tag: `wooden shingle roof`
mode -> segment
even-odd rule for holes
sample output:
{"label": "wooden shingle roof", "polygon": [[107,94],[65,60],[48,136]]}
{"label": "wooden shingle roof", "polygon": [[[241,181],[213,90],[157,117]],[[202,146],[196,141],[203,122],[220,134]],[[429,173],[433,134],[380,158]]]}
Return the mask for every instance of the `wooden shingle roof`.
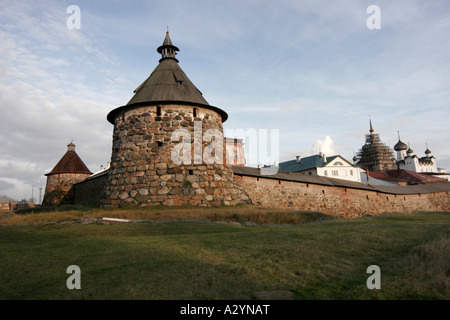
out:
{"label": "wooden shingle roof", "polygon": [[160,63],[146,80],[135,90],[135,94],[127,105],[130,105],[138,103],[151,102],[178,101],[201,105],[210,106],[208,102],[204,98],[201,93],[194,85],[186,75],[174,59],[164,59]]}
{"label": "wooden shingle roof", "polygon": [[93,174],[90,171],[75,151],[75,146],[72,142],[68,146],[68,150],[53,169],[53,170],[45,175],[47,176],[55,174],[66,173],[72,173]]}
{"label": "wooden shingle roof", "polygon": [[222,118],[222,122],[226,121],[228,117],[227,113],[219,108],[212,106],[207,102],[198,88],[189,79],[179,65],[177,59],[175,59],[175,51],[179,51],[177,47],[173,46],[168,34],[167,34],[162,46],[158,47],[158,52],[163,54],[159,64],[145,81],[134,90],[135,94],[126,105],[115,109],[110,112],[107,117],[108,121],[113,124],[116,115],[122,111],[131,107],[138,106],[142,106],[172,104],[180,104],[197,106],[206,108],[214,111],[220,114]]}

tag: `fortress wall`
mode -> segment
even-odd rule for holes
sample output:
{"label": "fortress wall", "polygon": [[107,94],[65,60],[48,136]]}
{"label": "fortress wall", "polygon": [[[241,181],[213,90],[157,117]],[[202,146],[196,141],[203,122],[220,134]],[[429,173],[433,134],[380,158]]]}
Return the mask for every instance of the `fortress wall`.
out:
{"label": "fortress wall", "polygon": [[97,176],[90,178],[78,183],[73,185],[72,191],[73,197],[73,204],[85,205],[90,206],[99,206],[101,197],[101,192],[105,185],[108,175],[107,171],[106,173],[97,175]]}
{"label": "fortress wall", "polygon": [[72,173],[59,173],[47,176],[47,182],[43,201],[43,205],[60,205],[74,202],[73,201],[72,186],[77,183],[86,179],[90,174]]}
{"label": "fortress wall", "polygon": [[416,211],[450,211],[450,196],[448,191],[418,194],[390,194],[368,190],[313,184],[307,183],[241,175],[235,175],[235,179],[246,190],[254,205],[271,208],[289,208],[308,211],[319,211],[324,213],[352,218],[368,214],[379,214],[385,212],[401,212],[405,213]]}
{"label": "fortress wall", "polygon": [[[280,208],[310,211],[319,211],[329,214],[351,218],[369,214],[375,215],[385,212],[401,212],[406,213],[416,211],[450,211],[450,196],[449,191],[409,194],[397,194],[339,186],[323,185],[297,181],[292,181],[238,174],[234,174],[234,179],[241,188],[245,190],[254,205],[269,208]],[[97,206],[102,198],[101,192],[108,180],[108,171],[95,177],[89,178],[74,185],[72,192],[74,203],[92,206]],[[167,205],[182,205],[183,201],[190,198],[182,193],[178,195],[170,194],[162,201]],[[209,188],[208,193],[219,195],[220,188]],[[183,205],[202,205],[189,202]],[[415,185],[415,192],[422,187]],[[200,168],[192,167],[198,170]]]}

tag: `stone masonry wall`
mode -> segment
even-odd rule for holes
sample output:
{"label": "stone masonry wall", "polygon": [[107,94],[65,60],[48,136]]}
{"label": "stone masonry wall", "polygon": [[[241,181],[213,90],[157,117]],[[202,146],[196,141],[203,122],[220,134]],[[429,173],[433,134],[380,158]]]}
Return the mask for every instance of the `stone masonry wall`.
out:
{"label": "stone masonry wall", "polygon": [[[164,105],[160,106],[144,106],[126,110],[116,116],[113,135],[113,146],[110,171],[102,196],[102,207],[169,205],[198,205],[202,206],[217,205],[232,205],[250,201],[244,190],[236,183],[231,166],[227,164],[207,163],[204,158],[200,164],[177,164],[172,161],[172,151],[179,141],[172,141],[172,133],[177,129],[186,129],[191,135],[191,161],[194,162],[194,149],[201,147],[202,152],[211,143],[201,139],[194,139],[194,121],[202,124],[202,137],[208,129],[217,129],[223,134],[222,124],[220,115],[214,111],[204,108],[181,105]],[[225,152],[222,148],[222,154],[225,163]]]}
{"label": "stone masonry wall", "polygon": [[87,179],[74,185],[72,190],[73,194],[73,204],[83,205],[96,207],[100,205],[101,192],[105,185],[108,176],[108,172],[105,172],[94,177],[90,177]]}
{"label": "stone masonry wall", "polygon": [[49,205],[53,206],[71,203],[73,203],[72,186],[77,183],[86,179],[91,174],[69,173],[62,173],[60,174],[54,174],[47,176],[47,182],[43,201],[43,205]]}
{"label": "stone masonry wall", "polygon": [[368,214],[379,214],[385,212],[441,211],[450,211],[450,196],[448,191],[442,192],[407,195],[396,195],[364,190],[331,186],[327,186],[257,177],[235,175],[235,179],[246,190],[254,205],[276,208],[289,208],[308,211],[319,211],[324,213],[352,218]]}

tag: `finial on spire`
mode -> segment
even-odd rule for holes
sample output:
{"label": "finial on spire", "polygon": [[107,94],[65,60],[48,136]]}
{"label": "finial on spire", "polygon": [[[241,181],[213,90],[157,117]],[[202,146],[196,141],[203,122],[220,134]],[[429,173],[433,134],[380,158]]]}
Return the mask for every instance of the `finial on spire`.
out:
{"label": "finial on spire", "polygon": [[167,35],[169,35],[169,27],[167,26],[166,36]]}
{"label": "finial on spire", "polygon": [[371,121],[370,116],[369,117],[370,127],[370,131],[369,129],[370,133],[373,133],[374,132]]}

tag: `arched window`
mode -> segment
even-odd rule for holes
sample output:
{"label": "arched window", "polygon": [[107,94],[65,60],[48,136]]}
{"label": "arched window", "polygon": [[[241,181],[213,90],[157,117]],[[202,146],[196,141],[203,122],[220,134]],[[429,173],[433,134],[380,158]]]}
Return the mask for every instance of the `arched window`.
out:
{"label": "arched window", "polygon": [[342,166],[344,165],[340,162],[338,161],[334,163],[334,166]]}

